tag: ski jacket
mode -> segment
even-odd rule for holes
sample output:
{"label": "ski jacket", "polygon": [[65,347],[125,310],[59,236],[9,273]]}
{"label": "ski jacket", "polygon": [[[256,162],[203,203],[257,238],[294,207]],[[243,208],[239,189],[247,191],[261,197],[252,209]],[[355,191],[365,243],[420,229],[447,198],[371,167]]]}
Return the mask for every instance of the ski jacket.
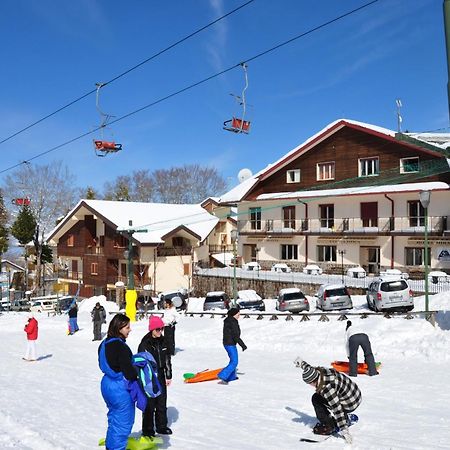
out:
{"label": "ski jacket", "polygon": [[224,321],[223,332],[223,345],[226,346],[239,344],[244,351],[247,347],[246,346],[240,337],[241,332],[239,324],[237,319],[229,315]]}
{"label": "ski jacket", "polygon": [[76,318],[77,316],[78,310],[78,306],[75,304],[70,308],[68,312],[69,318]]}
{"label": "ski jacket", "polygon": [[172,373],[171,356],[169,351],[168,351],[164,336],[156,338],[152,337],[152,332],[148,332],[142,339],[138,347],[138,352],[143,352],[147,351],[153,356],[156,362],[159,378],[161,380],[168,379],[172,379]]}
{"label": "ski jacket", "polygon": [[346,346],[346,352],[348,358],[350,353],[349,346],[349,341],[350,337],[356,334],[366,334],[364,330],[360,326],[351,324],[347,329],[346,332],[346,340],[345,344]]}
{"label": "ski jacket", "polygon": [[99,352],[99,366],[103,373],[112,378],[123,377],[130,381],[137,380],[137,374],[132,364],[132,353],[130,349],[123,338],[107,338],[100,344],[98,352]]}
{"label": "ski jacket", "polygon": [[333,369],[320,367],[318,369],[320,374],[316,391],[319,394],[325,399],[337,423],[337,426],[341,429],[347,428],[347,421],[346,412],[352,412],[360,405],[362,397],[361,392],[356,383],[352,381],[349,377]]}
{"label": "ski jacket", "polygon": [[38,323],[36,319],[34,318],[30,318],[27,324],[25,325],[24,330],[27,334],[27,339],[30,340],[37,340],[38,336]]}
{"label": "ski jacket", "polygon": [[103,306],[98,307],[100,308],[94,307],[93,310],[91,312],[92,321],[97,322],[99,321],[104,322],[106,321],[106,312]]}
{"label": "ski jacket", "polygon": [[171,307],[173,308],[164,309],[164,314],[162,318],[163,322],[164,322],[165,326],[174,326],[178,321],[180,316],[175,307]]}

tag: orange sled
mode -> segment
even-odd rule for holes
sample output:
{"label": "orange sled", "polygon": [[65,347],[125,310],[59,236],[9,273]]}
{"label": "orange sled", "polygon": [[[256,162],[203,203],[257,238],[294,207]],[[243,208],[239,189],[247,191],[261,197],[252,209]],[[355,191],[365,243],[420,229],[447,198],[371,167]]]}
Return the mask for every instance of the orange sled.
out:
{"label": "orange sled", "polygon": [[[335,361],[331,363],[331,364],[334,369],[340,372],[348,373],[349,371],[349,362],[345,361]],[[366,363],[358,363],[357,368],[357,373],[360,374],[367,374],[368,372],[368,368]],[[379,370],[381,366],[381,362],[375,362],[377,370]]]}
{"label": "orange sled", "polygon": [[194,383],[208,381],[214,380],[218,379],[218,374],[222,369],[221,367],[220,369],[210,370],[208,370],[196,373],[193,377],[187,378],[183,381],[186,383]]}

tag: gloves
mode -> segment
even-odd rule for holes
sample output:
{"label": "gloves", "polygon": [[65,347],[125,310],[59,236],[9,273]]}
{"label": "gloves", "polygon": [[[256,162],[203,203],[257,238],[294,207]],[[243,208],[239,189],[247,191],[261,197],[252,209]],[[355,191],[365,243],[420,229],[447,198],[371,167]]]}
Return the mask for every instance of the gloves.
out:
{"label": "gloves", "polygon": [[301,357],[299,355],[293,362],[296,367],[300,368],[303,361]]}
{"label": "gloves", "polygon": [[244,344],[240,347],[242,347],[242,351],[245,351],[247,348],[248,347]]}
{"label": "gloves", "polygon": [[347,428],[346,428],[341,431],[342,438],[343,437],[344,438],[347,444],[352,444],[353,440],[353,439]]}

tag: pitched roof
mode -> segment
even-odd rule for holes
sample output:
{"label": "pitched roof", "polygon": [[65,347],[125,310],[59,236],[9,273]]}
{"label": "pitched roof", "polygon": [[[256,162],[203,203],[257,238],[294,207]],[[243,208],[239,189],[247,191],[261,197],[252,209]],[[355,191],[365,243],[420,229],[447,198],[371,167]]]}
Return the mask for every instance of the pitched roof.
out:
{"label": "pitched roof", "polygon": [[[202,241],[211,233],[219,219],[209,213],[198,204],[173,204],[95,200],[88,200],[82,199],[66,216],[64,220],[50,233],[49,239],[54,239],[67,231],[71,226],[70,219],[78,214],[80,218],[87,214],[92,214],[97,216],[119,231],[134,230],[146,230],[146,232],[137,232],[133,234],[133,240],[143,244],[156,244],[164,242],[164,236],[172,233],[175,229],[182,227],[190,231]],[[131,219],[132,225],[128,225]]]}

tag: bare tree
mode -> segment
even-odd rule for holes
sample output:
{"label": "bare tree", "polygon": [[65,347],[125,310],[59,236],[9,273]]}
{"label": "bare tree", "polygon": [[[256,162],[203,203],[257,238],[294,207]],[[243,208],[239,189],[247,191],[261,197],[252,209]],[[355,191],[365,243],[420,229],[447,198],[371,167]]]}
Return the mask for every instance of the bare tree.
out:
{"label": "bare tree", "polygon": [[154,183],[148,170],[141,170],[137,171],[134,171],[131,176],[126,175],[118,176],[114,181],[104,183],[104,194],[103,196],[105,200],[130,201],[141,202],[151,202],[153,199]]}
{"label": "bare tree", "polygon": [[[5,178],[4,191],[8,193],[9,200],[27,197],[32,200],[29,207],[36,221],[36,230],[33,239],[36,256],[36,269],[38,286],[41,287],[41,262],[42,250],[45,236],[55,225],[58,217],[66,215],[76,202],[77,198],[77,189],[74,182],[75,178],[68,168],[60,161],[42,166],[30,164],[24,164],[17,170]],[[14,220],[18,211],[12,211]]]}

